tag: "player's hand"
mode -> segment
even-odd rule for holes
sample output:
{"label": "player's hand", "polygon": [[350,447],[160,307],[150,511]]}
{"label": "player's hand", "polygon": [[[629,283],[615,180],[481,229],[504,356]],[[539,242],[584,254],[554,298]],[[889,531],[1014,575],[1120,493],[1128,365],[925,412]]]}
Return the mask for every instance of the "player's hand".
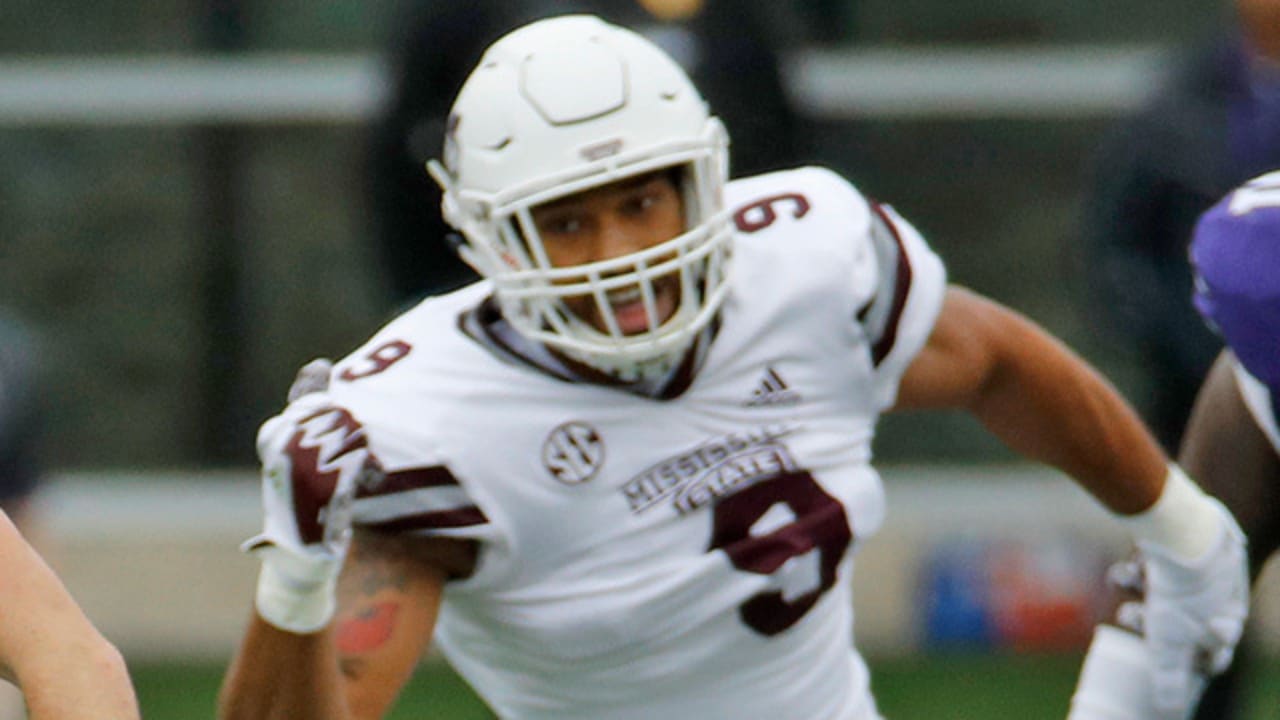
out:
{"label": "player's hand", "polygon": [[318,358],[312,360],[301,367],[296,374],[287,394],[287,402],[293,402],[304,395],[327,390],[333,366],[333,362],[325,358]]}
{"label": "player's hand", "polygon": [[257,555],[263,563],[255,601],[260,617],[279,628],[296,633],[315,632],[329,623],[336,608],[335,586],[350,543],[352,502],[357,488],[367,475],[381,473],[376,460],[370,453],[363,429],[346,410],[332,405],[326,395],[313,391],[301,395],[281,414],[265,423],[258,434],[258,452],[262,465],[264,532],[245,543],[244,549]]}
{"label": "player's hand", "polygon": [[1139,618],[1130,611],[1131,623],[1140,624],[1151,656],[1154,698],[1157,709],[1171,717],[1182,717],[1197,704],[1204,677],[1223,672],[1229,665],[1243,629],[1248,610],[1248,573],[1244,535],[1233,517],[1216,499],[1206,496],[1205,500],[1214,504],[1220,518],[1219,536],[1206,553],[1190,562],[1151,543],[1140,543],[1145,597]]}

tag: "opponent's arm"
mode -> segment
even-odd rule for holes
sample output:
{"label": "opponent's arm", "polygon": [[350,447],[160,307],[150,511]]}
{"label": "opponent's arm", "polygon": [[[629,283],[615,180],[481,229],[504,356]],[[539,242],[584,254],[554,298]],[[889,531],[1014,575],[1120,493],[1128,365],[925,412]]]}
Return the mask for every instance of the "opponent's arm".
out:
{"label": "opponent's arm", "polygon": [[5,514],[0,513],[0,599],[4,614],[0,619],[0,673],[22,689],[31,720],[137,720],[139,712],[126,666],[119,652],[97,631],[50,568],[28,544]]}
{"label": "opponent's arm", "polygon": [[1186,429],[1178,460],[1206,491],[1220,499],[1239,521],[1248,540],[1251,576],[1255,579],[1271,554],[1280,546],[1280,471],[1280,457],[1254,419],[1244,402],[1235,378],[1230,354],[1224,351],[1215,363],[1200,390]]}

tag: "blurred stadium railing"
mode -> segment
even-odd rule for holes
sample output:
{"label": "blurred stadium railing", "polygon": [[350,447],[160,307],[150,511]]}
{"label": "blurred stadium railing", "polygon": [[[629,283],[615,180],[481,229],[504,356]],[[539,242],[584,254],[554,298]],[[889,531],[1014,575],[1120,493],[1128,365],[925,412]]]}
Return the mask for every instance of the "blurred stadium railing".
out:
{"label": "blurred stadium railing", "polygon": [[[207,122],[267,123],[354,122],[370,115],[386,90],[379,60],[368,55],[239,55],[222,58],[149,56],[116,58],[11,58],[0,61],[0,125],[117,124],[189,124]],[[1084,46],[1080,47],[928,51],[901,49],[812,50],[793,54],[788,64],[789,83],[802,110],[814,118],[887,117],[1029,117],[1116,113],[1136,107],[1148,91],[1165,51],[1148,47]]]}

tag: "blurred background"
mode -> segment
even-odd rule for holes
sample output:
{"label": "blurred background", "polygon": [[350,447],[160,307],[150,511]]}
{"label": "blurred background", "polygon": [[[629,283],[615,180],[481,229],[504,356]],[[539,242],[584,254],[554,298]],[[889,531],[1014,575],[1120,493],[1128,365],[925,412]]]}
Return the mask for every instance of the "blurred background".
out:
{"label": "blurred background", "polygon": [[[40,468],[32,531],[91,616],[130,657],[149,718],[211,717],[213,689],[248,612],[255,564],[234,550],[258,523],[253,437],[258,424],[280,407],[295,369],[314,356],[344,356],[406,302],[388,263],[370,182],[378,124],[394,103],[397,43],[416,4],[402,1],[118,0],[7,0],[0,9],[0,306],[25,322],[39,351]],[[1098,150],[1115,123],[1141,109],[1184,50],[1210,39],[1231,22],[1229,4],[1183,0],[1156,3],[900,0],[774,2],[795,20],[773,42],[793,123],[795,162],[827,164],[914,222],[948,263],[952,278],[1017,308],[1049,328],[1101,369],[1142,409],[1160,389],[1147,361],[1100,317],[1083,218]],[[859,633],[879,671],[886,713],[898,717],[1062,717],[1080,654],[1101,602],[1100,569],[1125,548],[1104,516],[1054,473],[1023,466],[965,418],[943,414],[888,418],[876,446],[892,493],[889,529],[864,548]],[[1250,697],[1280,694],[1274,637],[1264,617],[1264,648],[1247,684]],[[433,701],[409,695],[399,712],[409,718]],[[452,717],[486,716],[473,704]]]}

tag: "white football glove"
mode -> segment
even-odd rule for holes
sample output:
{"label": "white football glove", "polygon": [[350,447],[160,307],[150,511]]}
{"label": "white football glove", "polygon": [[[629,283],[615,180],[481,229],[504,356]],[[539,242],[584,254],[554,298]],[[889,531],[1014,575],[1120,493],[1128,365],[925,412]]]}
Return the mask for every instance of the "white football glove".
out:
{"label": "white football glove", "polygon": [[[282,414],[267,421],[258,432],[257,447],[262,466],[264,530],[241,547],[262,560],[255,605],[261,618],[280,629],[297,633],[315,632],[329,623],[336,609],[336,583],[350,543],[352,503],[358,484],[381,471],[369,450],[363,429],[346,410],[330,405],[327,397],[316,393],[327,385],[328,369],[323,369],[324,384],[318,384],[314,361],[300,371],[289,396],[296,398]],[[304,381],[312,383],[305,392],[295,392]]]}
{"label": "white football glove", "polygon": [[1143,556],[1146,586],[1142,629],[1153,658],[1153,688],[1158,709],[1177,709],[1198,701],[1197,673],[1212,676],[1225,671],[1230,664],[1248,613],[1249,585],[1244,535],[1230,513],[1216,499],[1208,498],[1216,505],[1222,519],[1221,534],[1217,542],[1204,556],[1188,562],[1151,543],[1139,543]]}
{"label": "white football glove", "polygon": [[287,402],[293,402],[304,395],[316,392],[322,392],[328,388],[333,365],[332,361],[324,358],[317,358],[307,363],[298,370],[287,394]]}
{"label": "white football glove", "polygon": [[[1163,527],[1151,527],[1150,519],[1137,521],[1146,524],[1135,529],[1142,571],[1139,578],[1144,601],[1121,608],[1120,620],[1142,631],[1151,660],[1152,690],[1156,709],[1166,717],[1183,717],[1198,701],[1204,677],[1221,673],[1229,666],[1248,614],[1249,584],[1245,538],[1233,516],[1218,500],[1205,494],[1174,466],[1155,512],[1165,515],[1155,521]],[[1198,551],[1189,557],[1187,548]]]}

